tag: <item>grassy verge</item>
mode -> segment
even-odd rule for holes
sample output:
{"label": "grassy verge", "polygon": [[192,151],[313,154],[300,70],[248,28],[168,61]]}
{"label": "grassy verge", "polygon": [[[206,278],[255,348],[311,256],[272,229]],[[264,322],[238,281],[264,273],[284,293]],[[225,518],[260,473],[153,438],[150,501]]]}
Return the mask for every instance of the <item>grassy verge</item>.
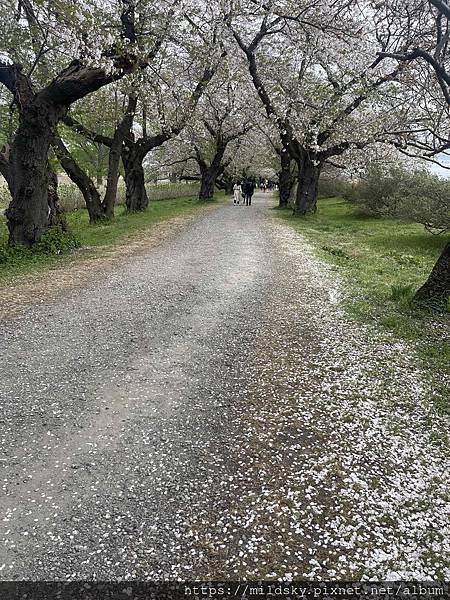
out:
{"label": "grassy verge", "polygon": [[317,213],[304,219],[295,219],[288,210],[280,212],[283,218],[312,242],[319,255],[346,277],[350,294],[345,306],[350,316],[361,322],[371,322],[402,339],[415,342],[420,359],[425,367],[433,374],[436,387],[434,399],[440,409],[450,412],[445,382],[442,373],[449,373],[450,355],[449,332],[449,313],[438,314],[412,307],[410,301],[415,290],[425,281],[444,245],[446,239],[426,232],[421,225],[409,224],[392,219],[368,217],[357,208],[338,198],[320,200]]}
{"label": "grassy verge", "polygon": [[70,236],[62,236],[57,232],[47,237],[32,250],[20,249],[9,250],[7,244],[7,231],[5,219],[0,217],[0,286],[10,284],[18,276],[54,268],[70,261],[76,260],[79,255],[71,251],[77,247],[99,248],[124,243],[139,232],[154,225],[159,222],[175,216],[194,212],[204,205],[195,197],[156,201],[151,203],[149,209],[142,213],[128,214],[123,207],[117,208],[115,217],[113,221],[92,226],[88,221],[88,215],[86,210],[79,210],[68,214],[67,219],[71,232]]}

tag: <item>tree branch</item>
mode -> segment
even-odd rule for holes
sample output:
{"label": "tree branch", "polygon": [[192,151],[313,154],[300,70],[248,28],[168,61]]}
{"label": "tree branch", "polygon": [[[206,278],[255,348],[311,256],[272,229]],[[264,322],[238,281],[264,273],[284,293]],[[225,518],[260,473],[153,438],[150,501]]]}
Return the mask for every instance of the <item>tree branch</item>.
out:
{"label": "tree branch", "polygon": [[86,138],[93,142],[102,144],[108,147],[111,147],[113,143],[113,138],[99,134],[87,128],[82,124],[75,119],[70,115],[66,115],[62,120],[64,124],[78,133],[82,135]]}

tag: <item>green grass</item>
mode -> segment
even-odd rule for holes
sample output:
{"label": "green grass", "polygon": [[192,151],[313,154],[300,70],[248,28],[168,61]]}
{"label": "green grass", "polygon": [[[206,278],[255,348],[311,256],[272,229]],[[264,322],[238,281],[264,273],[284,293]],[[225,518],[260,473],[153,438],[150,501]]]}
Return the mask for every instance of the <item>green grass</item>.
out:
{"label": "green grass", "polygon": [[[57,233],[39,247],[31,250],[19,248],[9,252],[7,242],[8,235],[5,218],[0,217],[0,286],[12,284],[18,276],[59,267],[66,263],[77,259],[80,255],[71,251],[75,247],[100,248],[124,243],[139,232],[153,226],[159,222],[175,216],[194,212],[204,205],[194,197],[151,202],[148,210],[142,213],[128,214],[123,207],[116,208],[116,217],[110,222],[93,225],[89,224],[87,211],[83,209],[68,214],[67,219],[70,229],[71,235],[69,239]],[[62,237],[63,251],[59,254],[59,248],[51,243],[55,239],[58,245]],[[7,259],[2,261],[2,252],[7,254]]]}
{"label": "green grass", "polygon": [[202,206],[196,197],[180,198],[169,200],[163,200],[151,202],[147,211],[140,213],[127,213],[124,207],[117,208],[115,217],[111,222],[92,226],[88,221],[88,215],[86,210],[78,210],[68,215],[70,228],[82,246],[103,246],[123,242],[128,238],[132,237],[134,233],[151,226],[158,222],[181,214],[185,214],[194,211]]}
{"label": "green grass", "polygon": [[[443,236],[433,236],[420,225],[406,223],[393,219],[369,217],[363,214],[361,210],[339,198],[320,199],[317,213],[302,219],[292,217],[291,211],[280,211],[280,215],[313,243],[318,254],[346,277],[349,284],[350,296],[345,306],[350,316],[359,321],[372,323],[395,334],[398,338],[416,342],[419,357],[423,364],[436,375],[436,385],[441,385],[439,376],[450,365],[449,322],[449,313],[436,313],[411,306],[410,302],[415,291],[427,278],[446,241]],[[450,412],[450,404],[445,400],[439,408]],[[436,397],[447,398],[443,389],[443,396],[437,392]]]}

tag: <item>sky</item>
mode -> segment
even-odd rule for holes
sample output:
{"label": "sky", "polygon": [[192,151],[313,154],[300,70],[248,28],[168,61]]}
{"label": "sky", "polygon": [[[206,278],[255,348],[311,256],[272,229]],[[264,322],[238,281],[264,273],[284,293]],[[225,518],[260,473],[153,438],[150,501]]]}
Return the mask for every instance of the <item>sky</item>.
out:
{"label": "sky", "polygon": [[448,169],[443,168],[438,165],[431,163],[430,164],[431,170],[432,172],[437,174],[442,177],[446,178],[450,178],[450,157],[446,156],[439,156],[439,155],[436,157],[439,161],[448,165]]}

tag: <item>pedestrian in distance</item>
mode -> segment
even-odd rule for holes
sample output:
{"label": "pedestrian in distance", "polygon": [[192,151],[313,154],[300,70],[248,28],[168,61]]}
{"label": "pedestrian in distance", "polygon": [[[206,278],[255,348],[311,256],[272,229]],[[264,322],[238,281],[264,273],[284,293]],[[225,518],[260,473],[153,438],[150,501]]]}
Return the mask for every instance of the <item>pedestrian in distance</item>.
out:
{"label": "pedestrian in distance", "polygon": [[254,194],[255,188],[255,183],[251,180],[247,180],[244,185],[244,195],[245,205],[247,206],[251,206],[252,202],[252,198]]}
{"label": "pedestrian in distance", "polygon": [[234,203],[239,205],[242,198],[242,188],[240,183],[236,182],[233,187]]}
{"label": "pedestrian in distance", "polygon": [[247,180],[245,180],[242,187],[243,187],[243,201],[244,205],[248,205],[248,187],[249,181]]}

